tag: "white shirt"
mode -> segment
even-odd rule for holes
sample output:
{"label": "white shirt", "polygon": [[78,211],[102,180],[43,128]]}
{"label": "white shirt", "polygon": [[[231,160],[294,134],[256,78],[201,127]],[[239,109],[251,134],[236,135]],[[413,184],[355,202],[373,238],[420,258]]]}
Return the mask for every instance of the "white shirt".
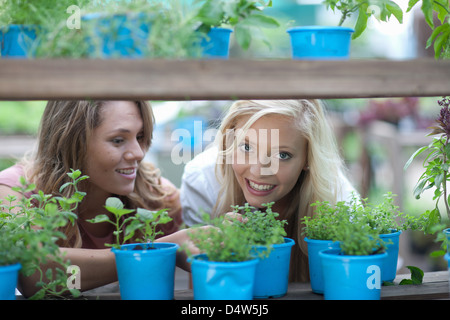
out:
{"label": "white shirt", "polygon": [[[189,227],[196,224],[204,224],[202,217],[204,213],[210,214],[217,201],[220,184],[216,176],[215,171],[218,150],[216,146],[212,146],[199,154],[186,164],[182,178],[180,193],[180,198],[182,209],[182,214],[185,224]],[[356,191],[346,177],[342,173],[341,177],[342,185],[339,193],[337,197],[337,201],[345,201],[350,200],[352,193]]]}

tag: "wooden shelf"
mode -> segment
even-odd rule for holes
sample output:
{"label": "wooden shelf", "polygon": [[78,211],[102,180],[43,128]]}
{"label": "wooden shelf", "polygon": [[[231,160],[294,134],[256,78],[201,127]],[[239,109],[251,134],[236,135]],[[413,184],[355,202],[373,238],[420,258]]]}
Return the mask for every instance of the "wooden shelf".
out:
{"label": "wooden shelf", "polygon": [[100,99],[192,100],[264,99],[315,98],[358,98],[450,95],[450,61],[437,61],[429,59],[397,61],[387,60],[310,61],[290,60],[187,60],[183,61],[171,60],[66,60],[62,59],[48,60],[26,60],[0,59],[0,100]]}

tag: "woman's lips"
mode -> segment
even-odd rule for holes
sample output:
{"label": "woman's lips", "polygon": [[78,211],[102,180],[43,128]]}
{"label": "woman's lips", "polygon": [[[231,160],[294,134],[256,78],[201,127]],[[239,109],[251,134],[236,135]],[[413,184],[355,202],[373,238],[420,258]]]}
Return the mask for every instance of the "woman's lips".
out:
{"label": "woman's lips", "polygon": [[263,184],[252,181],[248,179],[245,179],[247,187],[250,193],[251,193],[255,195],[262,196],[266,195],[272,192],[276,187],[276,185],[270,184]]}
{"label": "woman's lips", "polygon": [[136,168],[126,168],[122,169],[116,169],[116,172],[122,176],[123,177],[127,179],[128,179],[132,180],[136,178]]}

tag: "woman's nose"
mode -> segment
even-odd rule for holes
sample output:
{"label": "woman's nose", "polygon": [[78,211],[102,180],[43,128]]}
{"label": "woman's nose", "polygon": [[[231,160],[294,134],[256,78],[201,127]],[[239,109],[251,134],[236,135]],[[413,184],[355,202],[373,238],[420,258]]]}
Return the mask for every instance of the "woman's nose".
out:
{"label": "woman's nose", "polygon": [[133,160],[140,161],[144,158],[145,154],[144,151],[138,141],[134,141],[132,145],[130,145],[129,149],[126,151],[124,156],[126,160]]}

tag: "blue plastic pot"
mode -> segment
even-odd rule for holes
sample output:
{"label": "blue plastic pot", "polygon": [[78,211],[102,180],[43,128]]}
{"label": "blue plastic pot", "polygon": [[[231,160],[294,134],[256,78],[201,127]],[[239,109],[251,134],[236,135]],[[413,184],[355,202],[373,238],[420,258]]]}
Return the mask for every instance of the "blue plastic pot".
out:
{"label": "blue plastic pot", "polygon": [[[401,231],[393,232],[389,234],[380,234],[380,238],[386,242],[387,242],[386,248],[387,256],[383,264],[381,279],[383,281],[393,281],[396,276],[398,258],[399,248],[399,242]],[[391,243],[388,243],[390,239]]]}
{"label": "blue plastic pot", "polygon": [[381,292],[381,278],[382,268],[384,261],[387,257],[387,252],[373,255],[359,256],[342,255],[340,249],[328,249],[318,253],[322,261],[324,284],[324,300],[379,300]]}
{"label": "blue plastic pot", "polygon": [[4,266],[0,266],[0,300],[16,300],[15,294],[15,290],[17,286],[19,269],[20,270],[22,266],[18,263],[16,264]]}
{"label": "blue plastic pot", "polygon": [[221,262],[209,261],[205,254],[195,255],[191,260],[191,270],[193,285],[194,300],[251,300],[253,297],[253,292],[256,267],[259,259],[255,259],[241,262]]}
{"label": "blue plastic pot", "polygon": [[99,13],[93,13],[82,16],[82,20],[85,26],[89,31],[89,35],[86,39],[89,45],[89,56],[93,57],[108,58],[138,58],[143,57],[148,47],[148,40],[150,32],[150,22],[146,21],[145,14],[116,14],[112,15]]}
{"label": "blue plastic pot", "polygon": [[443,230],[446,240],[447,248],[447,253],[450,253],[450,228],[448,228]]}
{"label": "blue plastic pot", "polygon": [[[273,245],[268,257],[261,257],[256,267],[255,280],[253,295],[254,298],[275,298],[284,296],[287,292],[288,287],[290,259],[292,246],[295,244],[295,241],[289,238],[285,238],[285,242],[282,244],[277,244]],[[265,246],[255,246],[255,251],[263,252],[267,249]]]}
{"label": "blue plastic pot", "polygon": [[309,26],[303,27],[294,27],[287,30],[290,36],[291,41],[292,57],[294,59],[318,59],[337,60],[348,59],[350,55],[351,34],[355,31],[351,28],[339,27]]}
{"label": "blue plastic pot", "polygon": [[304,238],[307,244],[310,280],[311,288],[313,292],[319,294],[323,294],[324,290],[323,274],[322,269],[322,263],[318,252],[328,249],[335,249],[339,248],[339,243],[331,240],[319,240]]}
{"label": "blue plastic pot", "polygon": [[33,44],[37,37],[36,32],[37,29],[36,26],[28,25],[10,25],[0,29],[0,40],[1,56],[8,58],[25,58],[32,55]]}
{"label": "blue plastic pot", "polygon": [[172,300],[174,296],[174,287],[175,267],[176,253],[179,246],[173,243],[152,243],[155,249],[139,250],[132,250],[146,244],[132,244],[124,245],[119,249],[112,249],[115,255],[116,265],[120,289],[121,299],[126,300]]}
{"label": "blue plastic pot", "polygon": [[228,59],[229,55],[230,36],[233,30],[225,28],[211,28],[206,38],[203,38],[201,42],[202,52],[202,57],[207,58]]}

